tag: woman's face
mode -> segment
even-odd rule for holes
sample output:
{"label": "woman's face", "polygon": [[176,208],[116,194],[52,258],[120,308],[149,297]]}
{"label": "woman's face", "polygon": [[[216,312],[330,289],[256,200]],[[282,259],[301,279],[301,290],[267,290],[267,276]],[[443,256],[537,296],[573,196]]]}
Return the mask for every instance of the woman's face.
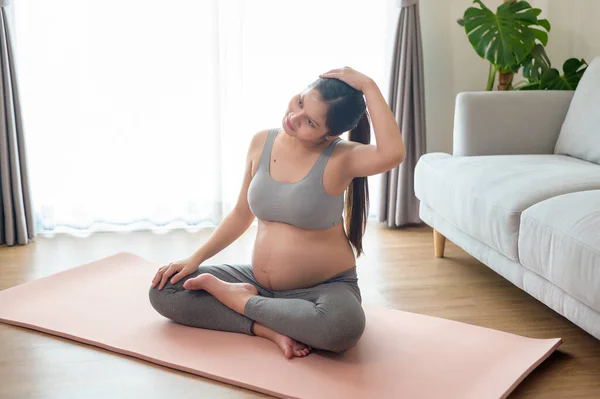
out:
{"label": "woman's face", "polygon": [[284,131],[289,135],[304,141],[315,142],[321,142],[327,131],[325,123],[326,120],[327,106],[322,100],[319,92],[315,89],[309,89],[293,97],[289,103],[287,111],[283,119],[282,124]]}

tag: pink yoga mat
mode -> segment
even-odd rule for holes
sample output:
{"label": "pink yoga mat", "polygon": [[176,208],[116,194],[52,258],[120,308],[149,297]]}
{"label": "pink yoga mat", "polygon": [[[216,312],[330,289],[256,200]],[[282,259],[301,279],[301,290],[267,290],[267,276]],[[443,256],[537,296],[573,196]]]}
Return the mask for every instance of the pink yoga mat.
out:
{"label": "pink yoga mat", "polygon": [[176,324],[160,316],[150,305],[148,298],[149,287],[158,265],[131,254],[122,253],[0,292],[0,321],[71,339],[187,372],[284,398],[328,399],[335,398],[406,398],[487,399],[504,398],[538,365],[560,345],[561,339],[533,339],[457,322],[379,307],[366,306],[367,326],[364,334],[356,347],[341,355],[316,352],[307,357],[287,360],[273,343],[259,337],[197,329]]}

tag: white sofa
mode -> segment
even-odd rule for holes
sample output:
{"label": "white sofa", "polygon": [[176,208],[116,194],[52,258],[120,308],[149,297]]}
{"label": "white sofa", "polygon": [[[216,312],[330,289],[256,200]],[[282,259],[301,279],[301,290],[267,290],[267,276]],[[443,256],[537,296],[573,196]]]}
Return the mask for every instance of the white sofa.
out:
{"label": "white sofa", "polygon": [[415,191],[420,203],[420,218],[433,228],[436,256],[442,256],[446,237],[496,272],[570,320],[600,340],[600,56],[591,62],[575,92],[552,91],[474,92],[459,94],[456,99],[453,155],[442,153],[429,153],[421,157],[415,169]]}

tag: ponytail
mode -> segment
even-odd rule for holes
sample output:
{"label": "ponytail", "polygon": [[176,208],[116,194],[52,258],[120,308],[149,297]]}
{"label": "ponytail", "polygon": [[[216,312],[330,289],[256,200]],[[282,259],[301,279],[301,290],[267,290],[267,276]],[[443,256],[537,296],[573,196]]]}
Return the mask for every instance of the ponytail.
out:
{"label": "ponytail", "polygon": [[[346,234],[358,257],[363,253],[362,238],[367,225],[369,204],[368,182],[367,177],[355,177],[347,189],[345,199],[345,226]],[[357,125],[349,133],[348,140],[364,144],[370,144],[370,125],[368,113],[366,110],[361,117]]]}

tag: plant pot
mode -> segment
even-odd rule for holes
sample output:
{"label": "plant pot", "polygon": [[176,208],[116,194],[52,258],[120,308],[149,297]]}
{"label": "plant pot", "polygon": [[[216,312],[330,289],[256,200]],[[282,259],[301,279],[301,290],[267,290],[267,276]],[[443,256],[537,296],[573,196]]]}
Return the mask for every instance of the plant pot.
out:
{"label": "plant pot", "polygon": [[510,90],[512,87],[512,81],[514,76],[514,72],[510,72],[506,73],[499,73],[499,83],[497,88],[499,91]]}

